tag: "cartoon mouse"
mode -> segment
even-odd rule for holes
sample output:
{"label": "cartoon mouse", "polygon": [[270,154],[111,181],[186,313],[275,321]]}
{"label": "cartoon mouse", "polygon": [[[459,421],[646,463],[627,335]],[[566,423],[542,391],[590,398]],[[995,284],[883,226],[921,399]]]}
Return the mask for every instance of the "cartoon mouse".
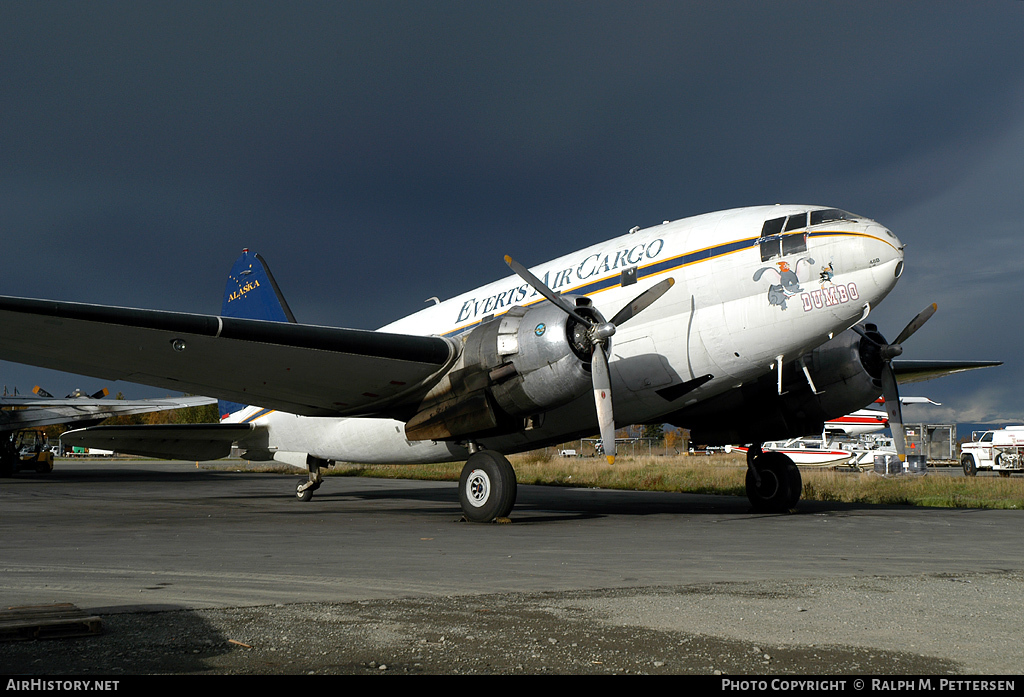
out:
{"label": "cartoon mouse", "polygon": [[784,261],[776,262],[779,268],[764,267],[755,272],[753,280],[758,281],[765,272],[771,272],[778,275],[778,283],[770,285],[768,292],[769,305],[778,305],[784,312],[787,308],[786,302],[789,297],[803,291],[799,284],[798,274],[802,264],[814,265],[814,259],[805,257],[798,260],[795,265],[795,270],[791,270],[788,263]]}

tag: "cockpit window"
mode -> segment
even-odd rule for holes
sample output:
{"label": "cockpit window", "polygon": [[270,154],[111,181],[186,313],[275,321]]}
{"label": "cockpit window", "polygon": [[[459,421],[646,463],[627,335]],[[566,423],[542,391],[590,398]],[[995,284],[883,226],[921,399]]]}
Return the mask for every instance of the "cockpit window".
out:
{"label": "cockpit window", "polygon": [[855,222],[861,217],[838,209],[826,209],[824,210],[810,211],[810,225],[813,226],[836,221],[850,221]]}
{"label": "cockpit window", "polygon": [[759,242],[761,257],[763,262],[775,257],[806,251],[807,247],[807,234],[805,229],[807,225],[807,212],[768,220],[764,222]]}
{"label": "cockpit window", "polygon": [[781,233],[783,229],[786,219],[785,217],[781,217],[765,221],[761,234],[761,238],[766,238]]}
{"label": "cockpit window", "polygon": [[789,216],[785,228],[786,232],[793,230],[805,228],[807,225],[807,213],[802,213]]}
{"label": "cockpit window", "polygon": [[782,240],[782,252],[783,256],[795,253],[807,251],[807,234],[805,230],[797,233],[783,235]]}

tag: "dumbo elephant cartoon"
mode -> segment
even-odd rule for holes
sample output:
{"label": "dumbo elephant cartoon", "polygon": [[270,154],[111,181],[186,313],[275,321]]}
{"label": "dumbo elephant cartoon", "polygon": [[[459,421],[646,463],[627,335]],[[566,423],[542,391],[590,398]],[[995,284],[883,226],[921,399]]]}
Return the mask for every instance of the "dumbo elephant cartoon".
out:
{"label": "dumbo elephant cartoon", "polygon": [[778,269],[771,267],[763,267],[753,274],[753,281],[759,281],[765,271],[777,275],[777,283],[770,285],[768,292],[769,305],[778,305],[784,312],[787,308],[786,303],[787,299],[802,291],[799,282],[798,274],[801,269],[801,265],[805,264],[809,266],[815,264],[814,259],[805,257],[798,260],[795,265],[795,269],[791,270],[788,263],[783,261],[776,262]]}

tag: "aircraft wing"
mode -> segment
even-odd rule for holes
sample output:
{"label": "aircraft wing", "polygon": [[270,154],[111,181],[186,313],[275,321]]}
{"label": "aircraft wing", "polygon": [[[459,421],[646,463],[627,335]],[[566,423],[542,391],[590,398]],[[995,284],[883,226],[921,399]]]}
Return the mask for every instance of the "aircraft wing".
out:
{"label": "aircraft wing", "polygon": [[395,334],[290,323],[8,297],[0,295],[0,359],[106,379],[134,382],[310,416],[377,415],[413,402],[439,378],[458,354],[454,343],[442,338]]}
{"label": "aircraft wing", "polygon": [[250,424],[179,424],[159,425],[103,426],[69,431],[61,435],[62,446],[109,449],[140,456],[164,459],[195,460],[209,460],[223,458],[230,454],[232,445],[236,441],[243,447],[258,447],[261,436],[265,440],[265,431]]}
{"label": "aircraft wing", "polygon": [[0,411],[0,432],[81,421],[97,421],[112,416],[134,414],[215,404],[217,400],[206,397],[189,397],[135,400],[106,400],[85,398],[47,399],[32,397],[5,396],[0,398],[0,406],[13,408]]}
{"label": "aircraft wing", "polygon": [[923,381],[965,371],[1002,365],[1002,361],[952,360],[893,360],[892,364],[897,380],[900,384]]}

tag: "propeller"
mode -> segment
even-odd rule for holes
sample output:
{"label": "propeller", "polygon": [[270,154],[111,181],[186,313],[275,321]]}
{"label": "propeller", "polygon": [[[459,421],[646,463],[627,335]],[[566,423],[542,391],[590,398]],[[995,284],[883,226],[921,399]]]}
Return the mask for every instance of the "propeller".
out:
{"label": "propeller", "polygon": [[871,335],[858,325],[852,327],[861,337],[877,346],[882,363],[881,372],[882,393],[891,431],[900,461],[906,462],[906,434],[902,421],[901,408],[896,377],[892,365],[892,359],[902,354],[902,343],[916,332],[937,311],[937,304],[933,303],[916,316],[900,333],[893,343],[884,343],[884,339],[880,341]]}
{"label": "propeller", "polygon": [[[76,389],[71,393],[66,395],[65,399],[79,398],[87,396],[92,399],[101,399],[109,395],[109,391],[106,387],[90,395],[85,395],[80,389]],[[47,398],[53,398],[53,395],[43,388],[37,385],[33,388],[32,392],[40,397]]]}
{"label": "propeller", "polygon": [[613,463],[615,458],[614,420],[611,391],[611,381],[607,355],[609,340],[615,333],[617,328],[658,300],[675,283],[672,278],[661,281],[639,295],[630,303],[618,311],[610,321],[606,321],[595,308],[589,308],[588,314],[593,313],[593,317],[585,317],[563,296],[549,288],[526,268],[507,255],[503,258],[511,269],[548,300],[587,329],[587,336],[593,347],[591,359],[591,373],[595,402],[604,452],[609,463]]}

